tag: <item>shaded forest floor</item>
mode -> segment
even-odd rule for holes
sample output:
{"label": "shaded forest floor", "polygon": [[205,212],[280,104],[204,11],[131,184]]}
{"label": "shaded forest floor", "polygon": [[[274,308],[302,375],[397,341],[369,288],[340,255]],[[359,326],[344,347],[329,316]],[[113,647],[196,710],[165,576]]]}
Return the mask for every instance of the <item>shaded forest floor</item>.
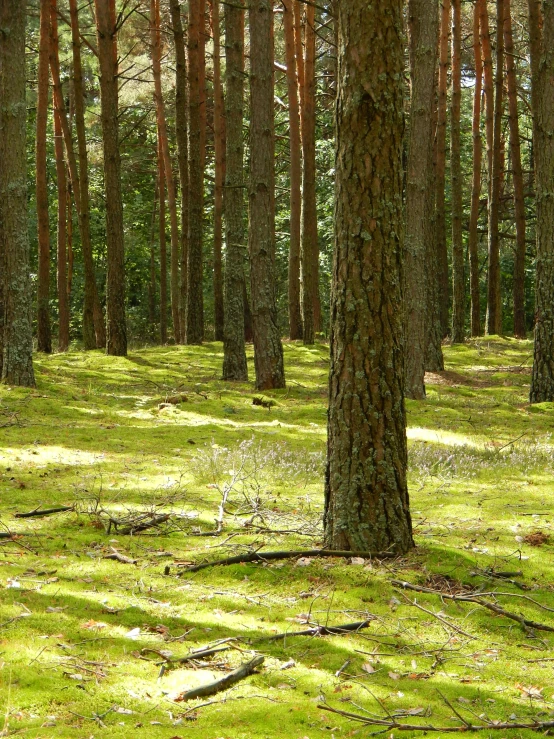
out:
{"label": "shaded forest floor", "polygon": [[[0,530],[24,534],[12,540],[0,539],[0,735],[22,732],[27,737],[164,737],[312,739],[368,735],[373,729],[317,708],[323,702],[343,711],[374,714],[442,726],[460,726],[455,710],[470,721],[554,719],[553,633],[527,627],[475,603],[447,600],[441,594],[476,594],[515,614],[554,628],[554,505],[551,485],[554,471],[554,403],[529,407],[527,401],[532,349],[531,343],[486,338],[446,350],[447,372],[429,377],[427,401],[408,403],[411,501],[417,547],[407,558],[382,561],[311,558],[216,567],[189,574],[185,564],[242,553],[253,547],[266,550],[315,548],[320,545],[326,413],[327,346],[285,345],[288,389],[260,397],[250,386],[221,383],[222,346],[150,348],[132,352],[127,360],[77,352],[36,358],[37,390],[0,388]],[[179,693],[221,677],[259,652],[266,658],[258,673],[212,697],[176,703]],[[369,625],[355,634],[266,638],[318,624],[340,625],[369,619]],[[160,663],[225,639],[232,648],[191,664],[168,665],[160,678]],[[38,518],[13,518],[38,507],[71,506],[74,510]],[[169,514],[159,527],[126,536],[124,529]],[[405,581],[434,590],[428,593],[398,589],[391,581]],[[531,730],[485,732],[481,734],[531,736]],[[221,536],[202,536],[215,528],[222,518]],[[105,557],[124,555],[135,564]]]}

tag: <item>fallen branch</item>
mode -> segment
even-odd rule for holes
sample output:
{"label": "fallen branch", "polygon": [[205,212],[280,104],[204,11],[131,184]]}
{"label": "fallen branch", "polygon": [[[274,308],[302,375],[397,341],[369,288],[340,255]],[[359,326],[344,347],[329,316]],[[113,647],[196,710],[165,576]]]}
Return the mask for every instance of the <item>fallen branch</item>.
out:
{"label": "fallen branch", "polygon": [[543,731],[554,728],[554,720],[546,721],[535,720],[528,722],[487,721],[482,724],[473,724],[460,717],[462,725],[454,726],[436,726],[428,724],[409,724],[397,720],[391,715],[385,718],[372,717],[339,710],[325,704],[319,704],[318,708],[370,726],[383,726],[383,733],[390,730],[451,733],[472,732],[492,730],[528,729],[536,731]]}
{"label": "fallen branch", "polygon": [[20,536],[24,536],[25,534],[21,532],[20,532],[1,531],[3,532],[0,532],[0,539],[10,540],[14,540],[16,538]]}
{"label": "fallen branch", "polygon": [[339,626],[330,627],[321,625],[300,631],[290,632],[286,632],[271,636],[261,637],[254,641],[273,641],[290,637],[305,636],[315,636],[338,635],[351,632],[355,632],[368,627],[371,622],[374,618],[363,621]]}
{"label": "fallen branch", "polygon": [[72,511],[76,510],[74,506],[61,506],[56,508],[46,509],[40,509],[39,507],[29,512],[17,513],[13,514],[15,518],[33,518],[44,517],[63,512]]}
{"label": "fallen branch", "polygon": [[253,562],[289,559],[297,557],[335,557],[339,558],[360,557],[371,559],[381,559],[394,557],[399,555],[392,552],[380,552],[380,553],[326,550],[324,549],[316,549],[312,550],[299,550],[264,552],[255,552],[247,553],[209,562],[186,566],[179,574],[179,576],[187,572],[196,572],[214,566],[225,566]]}
{"label": "fallen branch", "polygon": [[243,664],[238,668],[224,677],[211,683],[199,687],[182,693],[175,699],[175,702],[184,702],[196,698],[205,697],[210,696],[227,689],[238,682],[246,678],[254,673],[256,668],[264,662],[264,656],[258,655],[250,661]]}
{"label": "fallen branch", "polygon": [[156,527],[163,523],[167,522],[170,518],[170,514],[157,514],[151,516],[145,520],[130,524],[120,528],[117,526],[117,522],[113,520],[110,523],[115,525],[117,533],[123,535],[135,534],[151,528]]}
{"label": "fallen branch", "polygon": [[157,663],[161,665],[165,664],[169,665],[176,664],[181,664],[198,659],[208,657],[223,651],[227,651],[233,647],[230,646],[224,646],[220,647],[216,647],[197,651],[189,654],[183,657],[176,658],[164,657],[164,662]]}
{"label": "fallen branch", "polygon": [[111,552],[103,556],[103,559],[107,559],[114,560],[127,564],[136,564],[138,560],[137,559],[133,559],[122,554],[115,549],[116,548],[111,547]]}

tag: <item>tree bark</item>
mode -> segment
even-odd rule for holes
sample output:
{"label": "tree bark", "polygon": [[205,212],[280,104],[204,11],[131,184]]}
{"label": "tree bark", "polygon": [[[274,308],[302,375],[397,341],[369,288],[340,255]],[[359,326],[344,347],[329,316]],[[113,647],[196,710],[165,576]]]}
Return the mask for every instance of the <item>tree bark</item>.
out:
{"label": "tree bark", "polygon": [[67,194],[66,198],[67,206],[67,215],[66,219],[67,227],[67,289],[68,305],[70,300],[72,291],[74,262],[73,241],[73,221],[72,198],[72,193],[71,182],[68,170],[66,165],[66,176]]}
{"label": "tree bark", "polygon": [[405,388],[406,396],[413,399],[425,398],[424,376],[425,372],[426,319],[426,287],[428,266],[426,262],[426,223],[428,215],[426,200],[430,180],[429,169],[433,165],[429,155],[433,134],[432,126],[435,86],[435,70],[437,58],[438,13],[439,9],[437,0],[410,0],[408,7],[411,87],[410,116],[406,192],[406,230],[404,256],[405,264],[405,323],[406,373]]}
{"label": "tree bark", "polygon": [[150,27],[152,62],[157,123],[165,170],[170,222],[171,244],[171,276],[170,281],[171,309],[175,342],[179,344],[182,340],[180,322],[180,310],[179,306],[180,294],[179,268],[180,264],[180,245],[175,187],[170,156],[164,103],[161,82],[161,48],[160,5],[159,0],[150,0]]}
{"label": "tree bark", "polygon": [[203,226],[203,165],[201,95],[200,89],[201,81],[201,45],[200,41],[201,27],[201,0],[189,0],[189,11],[188,47],[189,51],[189,172],[189,226],[187,272],[187,296],[186,335],[185,339],[187,344],[201,344],[203,340],[203,277],[202,254]]}
{"label": "tree bark", "polygon": [[488,219],[488,263],[487,286],[487,310],[485,330],[486,334],[502,334],[502,317],[500,271],[499,236],[499,219],[501,188],[502,164],[501,148],[504,69],[504,0],[497,0],[497,13],[496,28],[497,34],[496,49],[495,95],[492,164],[492,179],[489,198]]}
{"label": "tree bark", "polygon": [[214,262],[213,283],[214,289],[215,335],[216,341],[224,341],[224,310],[222,248],[223,234],[223,195],[226,167],[224,97],[221,79],[220,39],[220,23],[219,0],[210,0],[212,14],[213,56],[214,115],[215,182],[214,187],[214,241],[213,246]]}
{"label": "tree bark", "polygon": [[300,301],[300,258],[301,212],[302,194],[301,190],[302,170],[302,156],[301,152],[298,69],[295,41],[294,18],[294,0],[283,0],[284,12],[283,16],[287,73],[287,81],[289,112],[290,166],[290,232],[288,278],[288,294],[289,336],[291,340],[297,340],[302,338],[302,319]]}
{"label": "tree bark", "polygon": [[452,343],[460,343],[464,341],[465,295],[464,258],[462,227],[463,203],[461,161],[461,42],[462,38],[461,17],[461,0],[453,0],[452,49],[452,86],[451,109],[451,177],[452,199],[452,272],[453,292],[452,315]]}
{"label": "tree bark", "polygon": [[148,288],[148,313],[150,334],[153,339],[156,334],[156,309],[157,287],[157,276],[155,251],[156,237],[156,222],[157,208],[159,193],[159,177],[158,175],[154,195],[154,201],[152,207],[151,229],[150,236],[150,276]]}
{"label": "tree bark", "polygon": [[305,345],[310,345],[314,343],[317,326],[318,304],[318,243],[316,187],[316,154],[315,147],[316,125],[315,98],[315,58],[316,44],[315,21],[315,6],[311,3],[306,5],[304,77],[304,91],[302,123],[302,144],[303,158],[302,181],[301,238],[301,272],[303,339]]}
{"label": "tree bark", "polygon": [[488,194],[489,200],[491,195],[492,177],[493,141],[494,119],[494,89],[492,55],[488,11],[487,0],[477,0],[479,8],[480,20],[480,35],[483,63],[485,110],[485,123],[488,179]]}
{"label": "tree bark", "polygon": [[3,259],[3,289],[4,317],[2,379],[8,385],[23,386],[35,386],[32,357],[32,337],[30,267],[28,224],[26,146],[26,120],[27,116],[26,97],[25,32],[27,4],[26,0],[0,0],[0,56],[1,60],[0,93],[0,199],[0,222]]}
{"label": "tree bark", "polygon": [[73,56],[73,83],[75,106],[75,122],[78,146],[79,168],[79,192],[77,197],[79,222],[84,271],[83,337],[84,349],[88,350],[106,347],[106,329],[96,281],[90,230],[90,206],[88,160],[84,111],[84,88],[81,55],[81,40],[78,15],[77,0],[69,0]]}
{"label": "tree bark", "polygon": [[482,54],[480,36],[480,5],[484,0],[477,0],[474,7],[473,16],[473,44],[475,68],[475,82],[473,104],[472,133],[473,143],[473,165],[470,218],[469,225],[468,245],[470,269],[470,285],[471,309],[470,332],[473,337],[479,336],[481,332],[480,313],[480,298],[478,248],[479,239],[478,230],[478,224],[481,189],[482,145],[480,128],[481,116],[481,106],[483,71]]}
{"label": "tree bark", "polygon": [[530,395],[531,403],[554,401],[554,184],[554,87],[552,83],[554,76],[554,1],[544,0],[542,7],[542,35],[541,30],[541,8],[538,0],[529,0],[530,33],[531,39],[532,99],[534,117],[534,139],[537,215],[537,255],[536,270],[534,356]]}
{"label": "tree bark", "polygon": [[224,4],[225,22],[226,83],[225,112],[227,132],[226,145],[226,176],[224,193],[226,258],[225,269],[224,316],[224,346],[223,379],[243,381],[249,379],[245,350],[245,331],[244,318],[245,310],[244,293],[245,289],[244,256],[245,250],[243,221],[244,199],[243,187],[244,149],[242,132],[244,112],[244,11],[240,6],[242,0],[238,0],[234,5]]}
{"label": "tree bark", "polygon": [[445,199],[446,173],[446,138],[447,116],[447,86],[449,59],[449,37],[451,6],[451,0],[442,0],[439,51],[438,112],[437,128],[436,187],[436,246],[439,277],[440,318],[443,338],[449,334],[449,299],[450,287],[448,269],[448,260],[446,230]]}
{"label": "tree bark", "polygon": [[275,144],[274,121],[274,60],[273,5],[271,0],[250,0],[250,106],[251,110],[250,133],[249,229],[250,274],[256,379],[256,389],[261,390],[285,387],[285,380],[282,345],[277,320],[275,272]]}
{"label": "tree bark", "polygon": [[170,0],[171,24],[174,38],[176,67],[175,84],[175,103],[176,133],[180,186],[181,186],[181,241],[180,264],[181,279],[180,284],[180,321],[181,342],[185,342],[186,326],[188,237],[189,225],[189,193],[188,128],[187,116],[188,112],[187,67],[184,35],[180,9],[179,0]]}
{"label": "tree bark", "polygon": [[107,315],[107,354],[117,356],[127,356],[127,343],[125,305],[125,259],[121,179],[121,166],[119,146],[117,55],[115,15],[111,0],[95,0],[98,53],[100,73],[101,115],[104,161],[104,174],[106,201],[107,277],[106,301]]}
{"label": "tree bark", "polygon": [[504,33],[510,133],[510,147],[514,200],[516,235],[513,288],[514,336],[522,339],[526,337],[525,313],[525,268],[526,246],[526,221],[520,139],[517,94],[517,80],[512,28],[511,9],[510,0],[504,0],[505,12]]}
{"label": "tree bark", "polygon": [[63,135],[59,112],[54,108],[54,138],[58,196],[57,219],[57,282],[58,304],[58,351],[63,352],[67,351],[69,347],[69,333],[70,323],[67,278],[67,187],[66,168],[63,150]]}
{"label": "tree bark", "polygon": [[160,142],[158,134],[158,169],[159,191],[159,238],[160,260],[160,339],[162,346],[167,343],[168,335],[167,328],[168,306],[167,275],[167,258],[166,235],[165,200],[165,173],[163,156]]}
{"label": "tree bark", "polygon": [[37,347],[39,352],[52,353],[52,347],[49,300],[50,296],[50,241],[47,173],[47,124],[49,93],[50,17],[50,0],[40,0],[40,30],[37,84],[36,141],[35,151],[36,163],[36,201],[38,236],[37,317]]}
{"label": "tree bark", "polygon": [[329,549],[407,552],[413,545],[406,476],[407,456],[404,381],[402,288],[403,226],[402,197],[403,185],[403,93],[404,45],[402,0],[392,0],[385,4],[370,5],[364,0],[340,0],[338,7],[339,39],[335,219],[335,247],[331,309],[331,361],[329,390],[328,455],[325,489],[325,545]]}

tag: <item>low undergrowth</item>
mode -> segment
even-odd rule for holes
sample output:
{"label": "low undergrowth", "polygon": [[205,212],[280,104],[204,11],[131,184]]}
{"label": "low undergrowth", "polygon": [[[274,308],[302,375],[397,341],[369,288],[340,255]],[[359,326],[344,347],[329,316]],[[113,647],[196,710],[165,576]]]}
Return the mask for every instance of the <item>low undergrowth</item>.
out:
{"label": "low undergrowth", "polygon": [[[417,548],[406,558],[382,561],[311,557],[214,567],[190,573],[186,565],[260,550],[315,549],[321,546],[328,348],[285,344],[289,388],[259,398],[251,385],[220,382],[221,346],[144,348],[123,359],[82,352],[36,357],[37,390],[0,388],[0,523],[15,539],[0,538],[0,736],[20,732],[29,737],[188,737],[245,739],[366,736],[373,729],[317,707],[324,704],[341,711],[439,727],[463,725],[460,719],[487,726],[482,735],[531,736],[531,729],[494,729],[492,722],[553,721],[552,633],[523,623],[520,617],[554,629],[553,511],[551,482],[554,465],[554,405],[528,406],[531,343],[494,338],[446,349],[447,372],[429,377],[427,400],[408,403],[411,502]],[[209,683],[260,654],[265,658],[257,672],[224,692],[184,702],[176,700],[185,691]],[[293,636],[294,631],[368,621],[367,628],[341,634]],[[193,650],[216,645],[230,649],[186,663],[174,662]],[[38,508],[69,507],[48,517],[14,518]],[[495,612],[462,596],[485,599],[497,608]],[[403,580],[431,592],[401,589]]]}

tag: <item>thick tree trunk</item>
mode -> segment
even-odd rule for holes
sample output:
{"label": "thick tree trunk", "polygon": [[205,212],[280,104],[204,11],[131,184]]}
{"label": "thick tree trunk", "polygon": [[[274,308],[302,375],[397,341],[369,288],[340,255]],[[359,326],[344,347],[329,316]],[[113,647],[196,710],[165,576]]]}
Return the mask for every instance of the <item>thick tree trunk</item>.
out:
{"label": "thick tree trunk", "polygon": [[453,292],[452,317],[452,343],[460,343],[464,342],[465,291],[463,237],[462,232],[463,203],[461,161],[461,42],[462,38],[461,17],[461,0],[453,0],[452,49],[452,86],[451,109],[451,178],[452,200],[452,270]]}
{"label": "thick tree trunk", "polygon": [[480,0],[475,3],[473,14],[473,43],[475,67],[475,82],[473,104],[472,133],[473,141],[473,167],[471,201],[468,242],[470,274],[471,315],[470,328],[471,336],[475,337],[480,335],[481,331],[480,314],[480,298],[478,248],[479,239],[478,230],[478,224],[481,189],[482,145],[480,128],[483,69],[480,36]]}
{"label": "thick tree trunk", "polygon": [[223,195],[226,167],[224,98],[221,77],[220,38],[220,23],[219,0],[210,0],[212,12],[213,58],[214,112],[214,139],[215,161],[214,206],[214,241],[213,245],[214,263],[213,279],[214,293],[215,325],[215,341],[224,341],[224,308],[223,285],[222,245],[223,225]]}
{"label": "thick tree trunk", "polygon": [[167,329],[168,307],[167,274],[167,257],[166,234],[165,201],[165,172],[163,156],[160,142],[158,134],[158,170],[159,192],[159,238],[160,260],[160,340],[162,345],[167,344],[168,334]]}
{"label": "thick tree trunk", "polygon": [[30,267],[28,224],[26,146],[26,122],[27,114],[26,99],[25,30],[27,5],[26,0],[0,0],[0,51],[1,65],[0,88],[0,208],[0,223],[3,259],[3,304],[4,318],[2,380],[9,385],[22,386],[35,386],[32,358],[32,337]]}
{"label": "thick tree trunk", "polygon": [[514,194],[514,199],[516,234],[513,287],[514,335],[518,338],[526,338],[525,311],[525,268],[526,246],[526,223],[523,176],[521,154],[517,94],[517,78],[512,29],[511,8],[510,0],[504,0],[505,12],[504,32],[510,132],[510,148]]}
{"label": "thick tree trunk", "polygon": [[104,174],[106,202],[107,272],[106,304],[107,310],[107,354],[118,356],[125,356],[127,352],[126,320],[125,311],[125,261],[121,175],[121,166],[118,135],[118,92],[116,30],[115,20],[111,0],[95,0],[98,52],[100,75],[101,115],[104,161]]}
{"label": "thick tree trunk", "polygon": [[420,399],[425,397],[424,377],[425,373],[426,317],[426,286],[429,267],[426,262],[426,226],[428,214],[426,203],[432,164],[429,154],[433,137],[433,116],[439,9],[438,0],[410,0],[408,8],[411,82],[410,123],[406,191],[406,232],[404,256],[405,264],[405,324],[406,372],[405,390],[407,398]]}
{"label": "thick tree trunk", "polygon": [[365,0],[340,0],[338,7],[339,37],[339,67],[337,113],[335,244],[331,306],[331,356],[328,428],[328,458],[325,488],[325,545],[348,550],[407,552],[413,545],[406,476],[407,456],[404,386],[402,280],[403,80],[404,60],[403,1],[391,0],[386,4],[369,5]]}
{"label": "thick tree trunk", "polygon": [[487,286],[487,312],[485,330],[485,334],[502,334],[502,308],[501,304],[499,219],[501,191],[502,163],[501,149],[504,67],[504,0],[497,0],[497,21],[495,91],[493,142],[492,165],[492,179],[489,198],[488,219],[488,263]]}
{"label": "thick tree trunk", "polygon": [[440,318],[443,338],[449,334],[449,298],[450,288],[448,270],[448,258],[446,232],[445,198],[446,176],[446,139],[447,117],[447,88],[449,57],[449,37],[451,6],[451,0],[443,0],[442,5],[439,50],[438,112],[437,126],[436,185],[436,246],[439,277]]}
{"label": "thick tree trunk", "polygon": [[37,317],[37,346],[39,352],[52,353],[52,347],[49,298],[50,294],[50,242],[47,173],[47,125],[49,90],[50,23],[50,0],[40,0],[40,33],[37,84],[36,141],[35,151],[36,161],[36,199],[38,242]]}
{"label": "thick tree trunk", "polygon": [[171,247],[171,277],[170,281],[171,295],[171,309],[175,342],[180,343],[183,339],[180,324],[180,310],[179,306],[180,294],[179,268],[180,264],[180,246],[175,185],[169,148],[165,111],[161,82],[161,37],[159,0],[150,0],[150,27],[152,62],[157,124],[164,162],[168,200],[168,208],[170,219]]}
{"label": "thick tree trunk", "polygon": [[275,144],[274,121],[274,60],[273,5],[271,0],[250,0],[250,94],[251,98],[249,210],[249,242],[251,290],[256,379],[256,388],[262,390],[285,387],[285,380],[282,345],[277,320],[275,272]]}
{"label": "thick tree trunk", "polygon": [[106,347],[106,333],[104,317],[98,294],[92,248],[90,229],[90,207],[88,161],[84,112],[84,89],[81,56],[81,40],[78,15],[77,0],[69,0],[71,23],[73,58],[73,85],[75,105],[75,122],[78,146],[80,195],[78,208],[84,271],[83,337],[84,348],[88,350]]}
{"label": "thick tree trunk", "polygon": [[204,46],[200,42],[202,16],[200,4],[202,0],[190,0],[189,7],[188,47],[189,51],[189,160],[189,226],[187,272],[187,296],[186,335],[185,339],[187,344],[200,344],[203,340],[203,277],[202,254],[203,228],[203,161],[201,95],[200,89],[201,79],[201,50]]}
{"label": "thick tree trunk", "polygon": [[63,353],[69,349],[69,332],[70,324],[67,276],[67,203],[68,198],[66,168],[63,150],[63,134],[59,112],[54,108],[54,138],[58,197],[57,220],[57,282],[58,304],[58,350]]}
{"label": "thick tree trunk", "polygon": [[284,27],[289,111],[290,167],[290,232],[288,278],[288,296],[289,336],[291,340],[297,340],[302,338],[302,319],[300,301],[300,256],[301,212],[302,195],[301,191],[302,169],[298,77],[298,67],[296,55],[294,23],[294,0],[283,0],[284,13],[283,18]]}
{"label": "thick tree trunk", "polygon": [[541,42],[540,7],[538,0],[529,0],[532,82],[532,102],[534,110],[534,141],[537,207],[537,245],[534,358],[530,395],[531,403],[554,401],[554,186],[554,86],[551,82],[554,78],[554,3],[550,0],[543,1],[542,38]]}
{"label": "thick tree trunk", "polygon": [[245,381],[249,378],[245,351],[244,302],[245,278],[244,273],[245,237],[243,225],[244,195],[243,188],[244,149],[242,132],[244,112],[244,11],[240,6],[240,0],[236,0],[235,5],[224,4],[225,22],[226,84],[225,111],[227,135],[226,142],[226,175],[224,197],[226,231],[225,235],[226,249],[224,307],[224,346],[223,379]]}
{"label": "thick tree trunk", "polygon": [[318,320],[318,243],[316,187],[316,154],[315,147],[316,125],[315,98],[315,58],[316,44],[315,21],[315,6],[311,3],[306,6],[304,77],[304,93],[302,123],[302,146],[303,158],[302,181],[301,238],[301,275],[303,336],[304,344],[309,345],[314,343]]}

